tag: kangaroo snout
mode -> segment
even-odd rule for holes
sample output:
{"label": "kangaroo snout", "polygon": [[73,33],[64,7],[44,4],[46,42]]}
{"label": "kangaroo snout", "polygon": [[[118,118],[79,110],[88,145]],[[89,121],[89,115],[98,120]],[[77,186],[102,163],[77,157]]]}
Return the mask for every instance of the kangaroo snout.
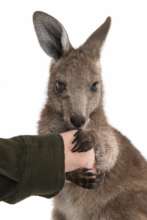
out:
{"label": "kangaroo snout", "polygon": [[73,115],[72,115],[70,119],[72,124],[73,125],[77,128],[79,128],[83,125],[84,125],[86,120],[84,116],[75,114]]}

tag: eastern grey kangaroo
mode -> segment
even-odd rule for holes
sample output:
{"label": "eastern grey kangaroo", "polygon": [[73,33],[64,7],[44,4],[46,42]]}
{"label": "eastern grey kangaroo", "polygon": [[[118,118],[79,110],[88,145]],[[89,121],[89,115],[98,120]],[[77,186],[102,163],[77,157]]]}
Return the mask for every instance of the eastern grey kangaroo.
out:
{"label": "eastern grey kangaroo", "polygon": [[[73,182],[67,181],[62,191],[55,197],[54,203],[53,220],[143,220],[147,219],[147,162],[135,147],[131,143],[128,139],[110,125],[107,120],[103,107],[103,85],[101,75],[100,57],[102,47],[110,27],[111,21],[110,17],[88,38],[84,44],[77,49],[73,48],[70,42],[66,31],[61,23],[51,16],[43,12],[35,12],[33,18],[36,33],[40,44],[43,49],[52,59],[50,70],[50,77],[46,103],[43,109],[39,123],[39,135],[49,134],[51,132],[58,133],[73,129],[78,129],[73,150],[74,151],[85,151],[94,147],[96,158],[96,162],[97,178],[89,178],[88,182],[84,181],[88,175],[92,177],[92,173],[86,173],[86,171],[76,171],[77,173],[73,173]],[[81,180],[77,186],[74,182],[74,176],[80,172]],[[72,174],[68,177],[72,180]]]}

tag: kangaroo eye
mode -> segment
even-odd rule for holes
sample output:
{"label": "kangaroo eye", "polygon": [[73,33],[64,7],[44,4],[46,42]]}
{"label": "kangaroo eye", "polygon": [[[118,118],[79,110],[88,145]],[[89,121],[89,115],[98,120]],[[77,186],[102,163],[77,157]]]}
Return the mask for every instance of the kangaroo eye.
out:
{"label": "kangaroo eye", "polygon": [[55,89],[56,93],[60,94],[63,93],[63,92],[66,88],[66,84],[64,82],[60,81],[56,81],[55,85]]}
{"label": "kangaroo eye", "polygon": [[99,82],[97,82],[99,81],[95,82],[91,85],[90,89],[92,92],[96,92],[97,91]]}

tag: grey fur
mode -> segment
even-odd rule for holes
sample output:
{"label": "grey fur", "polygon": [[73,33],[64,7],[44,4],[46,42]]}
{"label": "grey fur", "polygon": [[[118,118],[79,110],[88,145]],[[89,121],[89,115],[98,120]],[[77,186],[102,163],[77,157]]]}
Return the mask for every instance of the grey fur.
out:
{"label": "grey fur", "polygon": [[[59,133],[74,128],[70,120],[72,114],[76,114],[84,116],[86,120],[85,125],[82,126],[82,134],[83,140],[91,139],[93,148],[95,149],[96,157],[96,164],[97,172],[102,172],[105,176],[103,181],[93,190],[84,189],[72,183],[66,183],[63,190],[57,195],[54,201],[54,205],[53,219],[58,220],[143,220],[147,219],[147,162],[129,140],[109,124],[105,115],[103,107],[103,86],[101,77],[100,56],[100,51],[109,29],[110,25],[110,18],[108,18],[101,27],[97,29],[87,41],[78,49],[69,48],[68,52],[56,57],[56,62],[52,63],[50,70],[50,77],[48,89],[48,96],[47,101],[43,109],[39,123],[39,134],[49,134],[50,132]],[[63,94],[57,95],[55,92],[55,85],[57,80],[66,82],[66,89]],[[90,87],[95,81],[99,81],[97,93],[90,92]],[[44,21],[43,17],[40,21],[39,16],[36,24]],[[54,27],[56,31],[59,28],[57,22]],[[49,38],[50,40],[50,32],[48,32]],[[56,38],[61,40],[61,36]]]}

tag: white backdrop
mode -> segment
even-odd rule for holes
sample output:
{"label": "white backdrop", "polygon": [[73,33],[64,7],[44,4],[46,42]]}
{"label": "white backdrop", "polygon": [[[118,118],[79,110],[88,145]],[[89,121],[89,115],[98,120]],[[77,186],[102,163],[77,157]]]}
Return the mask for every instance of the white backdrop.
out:
{"label": "white backdrop", "polygon": [[[48,74],[49,59],[40,48],[32,24],[32,13],[36,10],[42,10],[56,17],[63,23],[67,30],[70,38],[73,45],[78,46],[104,21],[107,16],[112,16],[112,27],[103,51],[102,59],[103,71],[103,76],[105,84],[105,106],[109,120],[112,125],[116,127],[129,137],[135,145],[144,155],[147,159],[147,119],[146,115],[147,111],[147,16],[147,9],[146,0],[95,0],[91,1],[73,0],[75,1],[64,0],[60,1],[56,0],[27,0],[23,1],[17,0],[0,1],[0,137],[9,137],[22,134],[36,134],[37,130],[37,121],[39,117],[39,113],[45,100]],[[10,205],[0,202],[0,218],[4,220],[12,219],[19,220],[35,218],[37,220],[47,220],[51,214],[51,200],[38,197],[31,197],[15,205]]]}

